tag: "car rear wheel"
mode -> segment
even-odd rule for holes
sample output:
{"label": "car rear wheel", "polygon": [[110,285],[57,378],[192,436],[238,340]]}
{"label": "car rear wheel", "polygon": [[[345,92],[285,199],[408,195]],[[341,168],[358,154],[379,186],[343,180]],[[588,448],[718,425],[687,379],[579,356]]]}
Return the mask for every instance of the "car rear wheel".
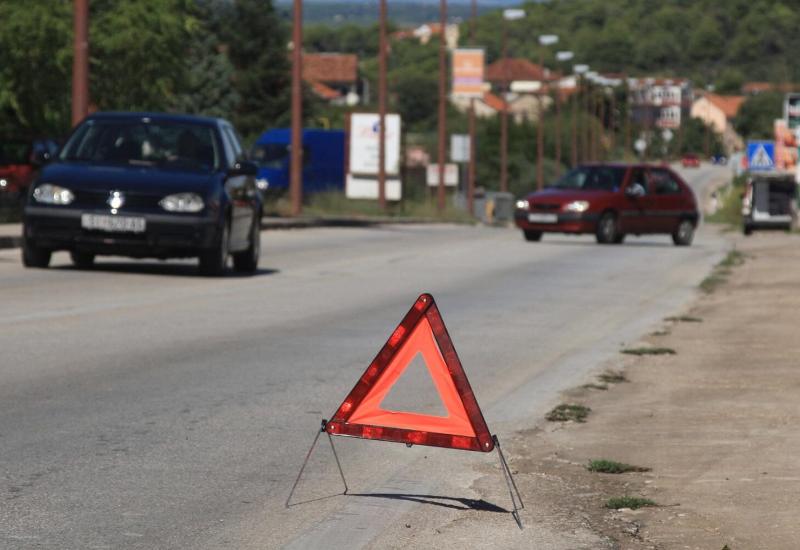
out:
{"label": "car rear wheel", "polygon": [[623,233],[618,233],[614,239],[614,244],[621,244],[624,242],[626,235]]}
{"label": "car rear wheel", "polygon": [[694,233],[694,224],[688,220],[681,220],[672,235],[672,238],[675,245],[680,246],[688,246],[692,244]]}
{"label": "car rear wheel", "polygon": [[523,230],[523,234],[526,241],[537,242],[541,240],[542,235],[542,231],[527,230]]}
{"label": "car rear wheel", "polygon": [[599,244],[609,244],[617,242],[619,235],[616,216],[612,212],[607,212],[602,215],[597,224],[596,231],[596,239]]}
{"label": "car rear wheel", "polygon": [[234,271],[242,273],[253,273],[257,270],[260,254],[260,223],[256,220],[251,231],[250,245],[247,250],[233,255],[233,259]]}
{"label": "car rear wheel", "polygon": [[90,269],[94,264],[95,259],[95,255],[90,253],[83,252],[77,251],[70,252],[71,259],[76,268],[83,269]]}
{"label": "car rear wheel", "polygon": [[26,238],[23,239],[22,258],[24,266],[32,268],[48,268],[51,259],[52,251],[38,247],[37,247]]}
{"label": "car rear wheel", "polygon": [[748,225],[744,225],[743,229],[743,233],[745,236],[749,236],[752,234],[753,230],[752,226]]}
{"label": "car rear wheel", "polygon": [[219,241],[215,247],[201,253],[199,257],[199,270],[202,275],[209,276],[219,276],[223,275],[226,267],[229,254],[229,225],[226,221],[223,225]]}

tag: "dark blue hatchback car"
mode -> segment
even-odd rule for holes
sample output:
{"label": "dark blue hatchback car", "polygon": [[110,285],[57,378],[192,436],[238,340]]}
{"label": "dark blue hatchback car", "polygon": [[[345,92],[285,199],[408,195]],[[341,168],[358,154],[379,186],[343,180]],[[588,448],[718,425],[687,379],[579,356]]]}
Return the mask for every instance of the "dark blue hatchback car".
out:
{"label": "dark blue hatchback car", "polygon": [[43,168],[36,181],[30,186],[24,212],[23,261],[27,267],[48,267],[53,251],[68,250],[76,267],[89,268],[97,255],[119,255],[141,258],[199,257],[200,272],[209,275],[222,275],[231,256],[235,271],[254,272],[257,268],[260,252],[260,233],[261,197],[255,185],[257,166],[246,160],[238,136],[230,123],[222,119],[150,113],[99,113],[90,116],[75,129],[54,159]]}

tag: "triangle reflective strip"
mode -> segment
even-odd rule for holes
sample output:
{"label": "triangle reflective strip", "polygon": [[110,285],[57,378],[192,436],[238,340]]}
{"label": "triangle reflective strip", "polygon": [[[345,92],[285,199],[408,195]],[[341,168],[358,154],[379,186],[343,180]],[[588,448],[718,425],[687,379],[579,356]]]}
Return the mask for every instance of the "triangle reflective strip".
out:
{"label": "triangle reflective strip", "polygon": [[[487,452],[494,449],[493,440],[432,296],[423,293],[415,303],[327,424],[326,429],[329,434]],[[380,406],[394,385],[418,353],[422,355],[447,413],[445,417],[384,409]]]}

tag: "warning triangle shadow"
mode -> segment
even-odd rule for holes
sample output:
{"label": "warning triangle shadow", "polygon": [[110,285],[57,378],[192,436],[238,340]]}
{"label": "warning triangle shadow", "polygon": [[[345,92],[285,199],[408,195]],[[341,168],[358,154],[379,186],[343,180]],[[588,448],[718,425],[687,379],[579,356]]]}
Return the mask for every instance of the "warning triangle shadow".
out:
{"label": "warning triangle shadow", "polygon": [[393,493],[351,493],[347,496],[361,497],[380,498],[395,500],[403,500],[443,507],[458,510],[471,510],[501,513],[508,513],[509,510],[488,502],[483,499],[473,499],[443,496],[438,495],[401,494]]}

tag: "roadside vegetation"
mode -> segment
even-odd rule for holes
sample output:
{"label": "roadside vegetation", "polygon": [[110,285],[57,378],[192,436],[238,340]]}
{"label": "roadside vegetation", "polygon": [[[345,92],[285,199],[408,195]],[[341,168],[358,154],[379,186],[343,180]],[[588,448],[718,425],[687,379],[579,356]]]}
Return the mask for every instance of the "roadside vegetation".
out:
{"label": "roadside vegetation", "polygon": [[723,224],[727,229],[734,230],[740,230],[742,226],[742,217],[741,213],[742,205],[742,194],[743,196],[746,180],[746,176],[742,175],[733,179],[729,184],[717,191],[718,208],[714,213],[706,217],[705,220],[711,223]]}
{"label": "roadside vegetation", "polygon": [[658,505],[650,499],[638,497],[623,496],[625,497],[615,497],[608,500],[605,506],[610,509],[619,509],[626,508],[635,510],[644,507],[653,507]]}
{"label": "roadside vegetation", "polygon": [[572,421],[582,423],[586,421],[586,419],[591,411],[591,409],[583,405],[571,404],[561,404],[556,407],[545,416],[546,420],[553,422],[563,422]]}
{"label": "roadside vegetation", "polygon": [[590,471],[600,473],[619,474],[631,472],[647,472],[651,471],[651,468],[632,465],[611,460],[601,459],[590,461],[586,468]]}
{"label": "roadside vegetation", "polygon": [[628,380],[623,372],[619,371],[614,371],[610,370],[599,375],[598,378],[601,382],[608,384],[614,384],[621,383],[629,381]]}
{"label": "roadside vegetation", "polygon": [[675,349],[664,347],[639,347],[637,348],[628,348],[621,350],[622,354],[638,356],[647,356],[670,355],[675,355],[676,353]]}
{"label": "roadside vegetation", "polygon": [[717,290],[721,285],[725,283],[732,272],[732,268],[743,264],[745,260],[745,255],[736,249],[729,251],[725,258],[714,267],[711,274],[702,281],[699,286],[701,290],[707,294],[710,294]]}
{"label": "roadside vegetation", "polygon": [[682,315],[680,316],[673,316],[665,318],[665,321],[672,322],[680,322],[695,323],[699,323],[703,321],[701,318],[688,315]]}
{"label": "roadside vegetation", "polygon": [[[381,210],[377,202],[373,200],[354,200],[346,198],[342,192],[328,192],[313,194],[304,208],[304,214],[313,217],[377,217],[408,218],[454,222],[473,223],[474,219],[464,210],[459,210],[448,205],[443,214],[439,214],[434,198],[424,197],[408,198],[397,204],[389,204],[387,211]],[[287,214],[291,208],[287,199],[280,199],[276,205],[275,209],[278,214]]]}

